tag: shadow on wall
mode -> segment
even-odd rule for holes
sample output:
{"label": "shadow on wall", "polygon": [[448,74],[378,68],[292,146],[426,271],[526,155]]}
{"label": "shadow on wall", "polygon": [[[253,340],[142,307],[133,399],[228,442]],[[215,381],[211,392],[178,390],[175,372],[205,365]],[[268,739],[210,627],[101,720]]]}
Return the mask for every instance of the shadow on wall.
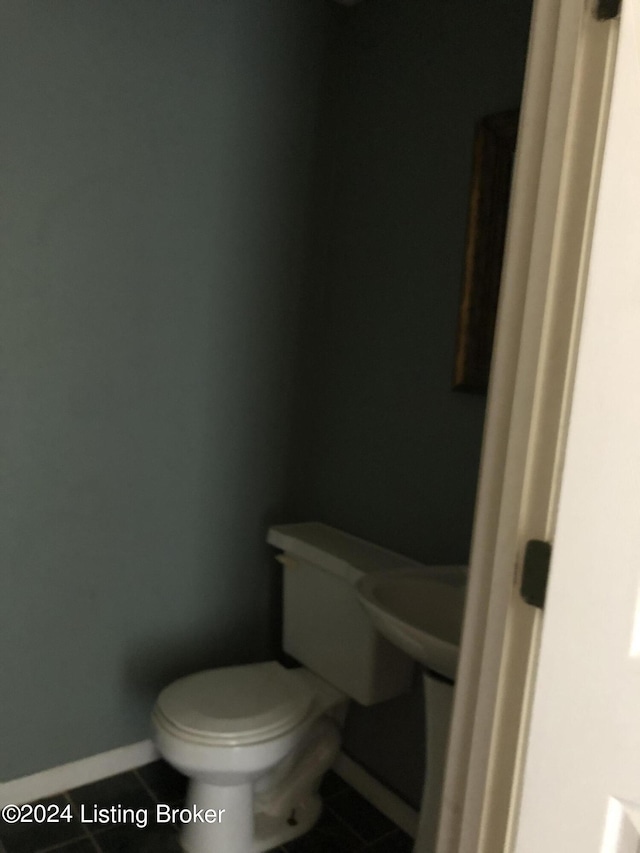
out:
{"label": "shadow on wall", "polygon": [[[465,237],[475,126],[481,116],[518,106],[520,102],[531,12],[531,0],[424,2],[373,0],[348,9],[334,7],[322,97],[299,348],[297,393],[287,487],[289,520],[317,519],[427,563],[464,563],[468,560],[484,413],[485,398],[451,391],[458,305],[463,274]],[[421,743],[422,691],[420,685],[409,695],[369,710],[352,705],[345,733],[345,750],[417,806],[423,778]]]}
{"label": "shadow on wall", "polygon": [[427,562],[464,562],[468,556],[484,411],[484,397],[451,392],[458,304],[462,275],[473,139],[476,121],[484,113],[519,104],[529,23],[529,0],[506,5],[500,0],[475,5],[456,0],[443,12],[442,4],[376,0],[347,9],[334,7],[321,104],[299,349],[293,444],[288,458],[287,505],[295,518],[316,518]]}

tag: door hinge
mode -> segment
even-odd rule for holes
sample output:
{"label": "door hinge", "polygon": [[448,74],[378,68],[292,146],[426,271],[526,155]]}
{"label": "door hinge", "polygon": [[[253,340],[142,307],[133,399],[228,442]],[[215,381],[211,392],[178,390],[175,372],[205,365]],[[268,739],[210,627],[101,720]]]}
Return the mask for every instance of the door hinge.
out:
{"label": "door hinge", "polygon": [[617,18],[620,14],[621,0],[595,0],[594,15],[597,20],[609,20]]}
{"label": "door hinge", "polygon": [[520,589],[521,595],[525,602],[541,609],[544,607],[551,556],[551,543],[540,540],[529,540],[526,545],[523,564],[523,570]]}

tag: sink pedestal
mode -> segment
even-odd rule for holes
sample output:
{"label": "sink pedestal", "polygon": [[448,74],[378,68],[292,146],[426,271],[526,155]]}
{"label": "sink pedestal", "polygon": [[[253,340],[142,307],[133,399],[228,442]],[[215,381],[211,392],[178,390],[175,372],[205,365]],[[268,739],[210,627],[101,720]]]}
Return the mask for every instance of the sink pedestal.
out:
{"label": "sink pedestal", "polygon": [[435,853],[435,849],[454,690],[454,685],[464,610],[467,568],[463,566],[412,567],[371,573],[359,581],[357,587],[360,600],[379,632],[423,667],[426,733],[426,773],[414,853]]}
{"label": "sink pedestal", "polygon": [[425,700],[426,742],[426,777],[423,792],[417,833],[413,853],[434,853],[442,792],[446,753],[454,693],[454,685],[442,677],[428,671],[423,671],[423,681]]}

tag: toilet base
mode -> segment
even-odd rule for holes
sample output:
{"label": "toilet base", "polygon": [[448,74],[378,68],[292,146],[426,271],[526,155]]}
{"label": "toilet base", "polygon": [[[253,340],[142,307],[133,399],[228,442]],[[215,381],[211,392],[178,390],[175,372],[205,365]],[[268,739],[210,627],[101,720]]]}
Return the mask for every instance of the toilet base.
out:
{"label": "toilet base", "polygon": [[317,794],[310,796],[300,804],[296,808],[290,819],[275,818],[263,813],[255,814],[255,834],[253,844],[253,853],[262,853],[294,839],[310,830],[319,818],[322,810],[322,800]]}
{"label": "toilet base", "polygon": [[194,820],[183,825],[180,840],[182,848],[189,853],[253,853],[253,821],[249,818],[252,814],[252,787],[250,783],[231,786],[220,786],[192,778],[188,791],[186,808],[195,813],[207,815],[209,809],[216,816],[215,823],[204,820]]}
{"label": "toilet base", "polygon": [[186,807],[190,812],[206,815],[208,809],[217,816],[215,821],[194,820],[183,826],[180,837],[181,848],[188,853],[262,853],[289,841],[308,831],[319,818],[323,804],[317,794],[310,795],[298,805],[289,817],[276,817],[262,813],[252,814],[252,788],[251,784],[223,787],[192,779],[189,791]]}

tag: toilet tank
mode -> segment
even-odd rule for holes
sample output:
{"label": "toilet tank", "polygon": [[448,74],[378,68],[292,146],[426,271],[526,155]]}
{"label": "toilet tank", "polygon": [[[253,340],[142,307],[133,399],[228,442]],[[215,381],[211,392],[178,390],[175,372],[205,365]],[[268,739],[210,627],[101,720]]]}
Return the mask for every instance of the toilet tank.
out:
{"label": "toilet tank", "polygon": [[419,565],[412,560],[320,523],[304,523],[270,527],[267,541],[282,552],[277,556],[284,568],[283,649],[306,667],[363,705],[371,705],[397,696],[410,688],[414,666],[410,659],[375,631],[357,596],[354,584],[367,572]]}

